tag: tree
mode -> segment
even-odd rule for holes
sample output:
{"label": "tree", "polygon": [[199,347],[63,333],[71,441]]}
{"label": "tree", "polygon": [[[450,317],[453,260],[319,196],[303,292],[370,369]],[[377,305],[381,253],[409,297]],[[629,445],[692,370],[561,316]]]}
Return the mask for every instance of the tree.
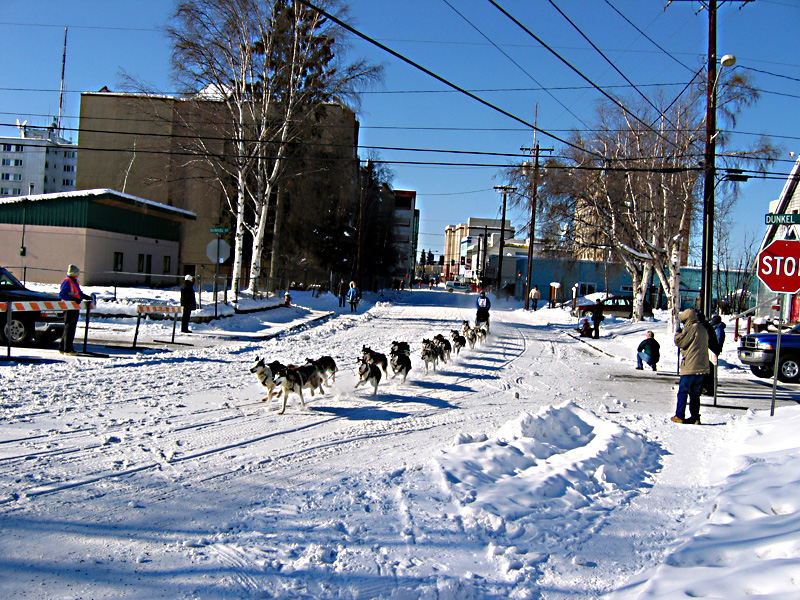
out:
{"label": "tree", "polygon": [[[325,104],[350,98],[355,89],[379,77],[381,69],[362,61],[345,64],[338,58],[343,35],[340,30],[316,12],[292,0],[183,0],[178,6],[168,33],[173,41],[173,65],[176,76],[190,91],[206,90],[213,100],[224,105],[228,115],[227,137],[233,149],[233,159],[228,165],[209,154],[206,159],[213,162],[226,187],[234,179],[236,192],[230,195],[229,205],[236,218],[236,232],[234,240],[234,279],[238,281],[243,265],[243,247],[246,231],[252,236],[249,271],[250,289],[254,293],[259,285],[268,231],[273,231],[272,255],[278,254],[281,207],[276,210],[275,202],[284,196],[278,192],[286,174],[290,172],[291,149],[324,114]],[[325,8],[335,8],[336,2],[329,2]]]}

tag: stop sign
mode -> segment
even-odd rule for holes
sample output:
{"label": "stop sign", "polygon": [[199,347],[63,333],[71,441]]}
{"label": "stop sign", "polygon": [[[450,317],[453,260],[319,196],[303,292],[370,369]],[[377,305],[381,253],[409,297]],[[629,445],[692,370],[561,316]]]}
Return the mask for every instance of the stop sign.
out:
{"label": "stop sign", "polygon": [[776,240],[771,243],[759,253],[758,258],[757,274],[759,278],[771,291],[794,294],[800,291],[800,241],[790,240]]}
{"label": "stop sign", "polygon": [[216,240],[212,240],[207,246],[206,251],[208,258],[215,263],[222,263],[230,257],[230,245],[224,240],[217,238]]}

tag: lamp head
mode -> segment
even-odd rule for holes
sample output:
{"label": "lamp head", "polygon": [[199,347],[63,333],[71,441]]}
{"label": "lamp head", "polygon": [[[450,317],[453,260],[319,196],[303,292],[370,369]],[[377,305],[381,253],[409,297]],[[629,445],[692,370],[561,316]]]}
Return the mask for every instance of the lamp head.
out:
{"label": "lamp head", "polygon": [[730,67],[735,65],[736,61],[736,56],[729,54],[722,56],[720,61],[721,66],[726,67]]}

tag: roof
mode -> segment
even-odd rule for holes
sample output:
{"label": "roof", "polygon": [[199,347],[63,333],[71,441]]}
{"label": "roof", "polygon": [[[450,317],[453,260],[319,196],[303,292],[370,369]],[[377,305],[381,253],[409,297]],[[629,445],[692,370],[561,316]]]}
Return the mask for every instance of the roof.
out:
{"label": "roof", "polygon": [[94,189],[52,193],[48,194],[38,194],[0,198],[0,205],[11,204],[24,201],[39,202],[54,200],[81,198],[86,197],[100,200],[111,199],[117,200],[123,203],[135,206],[150,207],[155,210],[185,220],[196,220],[196,213],[113,190],[99,188]]}
{"label": "roof", "polygon": [[[796,161],[780,195],[775,211],[776,214],[782,214],[789,210],[789,205],[796,196],[798,191],[798,186],[800,183],[800,155]],[[774,224],[768,226],[761,244],[759,250],[763,249],[776,238],[780,228],[786,225]]]}

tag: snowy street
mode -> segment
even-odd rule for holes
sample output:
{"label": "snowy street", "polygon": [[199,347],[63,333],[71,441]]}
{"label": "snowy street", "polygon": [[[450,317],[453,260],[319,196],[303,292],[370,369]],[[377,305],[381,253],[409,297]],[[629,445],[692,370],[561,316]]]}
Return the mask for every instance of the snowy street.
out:
{"label": "snowy street", "polygon": [[[632,323],[611,317],[595,350],[572,336],[575,319],[558,309],[527,312],[495,300],[489,339],[426,374],[419,356],[422,339],[460,329],[463,319],[474,320],[474,294],[420,291],[389,294],[351,314],[329,297],[296,299],[311,315],[333,310],[336,315],[263,341],[235,340],[118,356],[0,365],[3,415],[0,444],[0,594],[5,598],[406,598],[455,599],[505,598],[590,599],[618,590],[614,598],[684,598],[686,590],[659,592],[658,575],[691,584],[692,578],[662,574],[679,540],[692,535],[708,519],[728,475],[734,473],[747,407],[769,409],[768,396],[703,407],[703,427],[669,423],[675,404],[675,356],[663,322]],[[280,400],[261,402],[266,393],[249,369],[256,356],[292,364],[330,354],[338,364],[335,384],[321,396],[305,394],[305,408],[290,394],[285,414],[279,416]],[[354,390],[356,361],[364,345],[388,355],[393,339],[411,343],[412,370],[407,381],[383,378],[374,397],[368,385]],[[633,370],[633,351],[648,327],[657,331],[664,358],[658,372]],[[258,330],[252,316],[237,316],[193,328],[197,337]],[[723,377],[742,387],[755,379],[736,362],[732,334]],[[783,551],[795,571],[786,587],[798,594],[798,541]],[[628,580],[656,570],[649,587],[625,588]],[[281,310],[266,311],[261,318],[292,322]],[[791,387],[782,386],[784,397],[798,397]]]}

